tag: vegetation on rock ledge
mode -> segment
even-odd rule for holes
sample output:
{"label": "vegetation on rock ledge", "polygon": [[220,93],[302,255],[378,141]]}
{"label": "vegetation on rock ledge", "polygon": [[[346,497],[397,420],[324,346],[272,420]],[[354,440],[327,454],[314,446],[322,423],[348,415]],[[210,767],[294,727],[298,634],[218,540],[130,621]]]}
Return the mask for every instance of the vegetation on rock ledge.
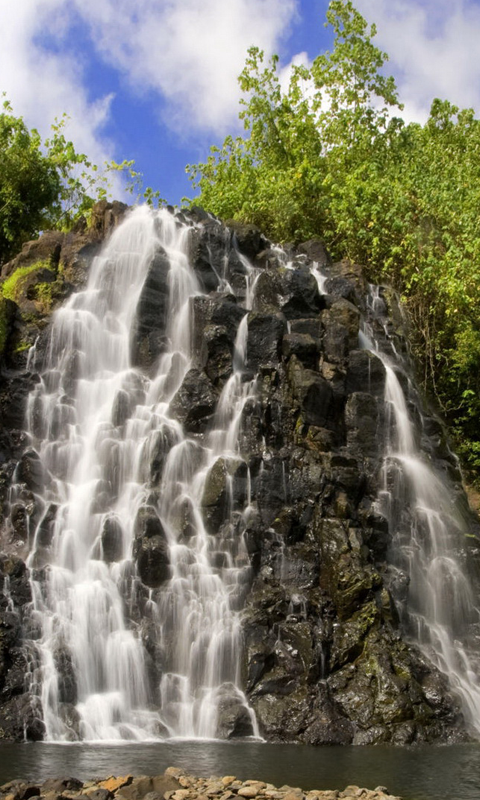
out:
{"label": "vegetation on rock ledge", "polygon": [[[68,228],[80,216],[89,212],[96,200],[106,197],[109,186],[109,175],[118,171],[126,173],[131,181],[129,188],[133,189],[140,181],[140,175],[133,170],[134,161],[109,162],[101,169],[90,161],[86,155],[76,151],[72,142],[65,138],[65,129],[68,119],[65,115],[53,124],[51,136],[43,142],[37,130],[29,130],[22,117],[16,117],[9,102],[5,100],[0,115],[0,157],[2,168],[0,175],[0,267],[19,251],[24,242],[37,236],[40,231],[55,228]],[[160,196],[148,188],[143,196],[151,203]]]}
{"label": "vegetation on rock ledge", "polygon": [[480,278],[480,123],[471,109],[461,110],[449,102],[435,99],[426,125],[407,124],[393,113],[400,107],[394,81],[381,73],[388,56],[374,45],[375,26],[370,27],[349,0],[332,0],[326,16],[335,33],[334,49],[318,56],[310,68],[294,66],[287,92],[281,90],[277,56],[265,65],[263,53],[252,47],[239,81],[245,97],[241,114],[247,135],[227,138],[220,148],[214,147],[207,162],[188,167],[194,186],[201,190],[196,201],[218,216],[258,224],[274,241],[300,240],[321,234],[335,259],[346,257],[366,265],[371,280],[389,282],[402,293],[404,307],[412,323],[412,347],[423,368],[424,385],[434,393],[449,422],[466,465],[477,478],[480,471],[480,310],[476,296]]}

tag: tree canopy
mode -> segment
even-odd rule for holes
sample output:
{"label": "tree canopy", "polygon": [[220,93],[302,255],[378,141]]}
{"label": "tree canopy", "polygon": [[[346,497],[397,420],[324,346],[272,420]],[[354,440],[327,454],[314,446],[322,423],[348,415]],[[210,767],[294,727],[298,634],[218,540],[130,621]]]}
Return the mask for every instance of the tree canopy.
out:
{"label": "tree canopy", "polygon": [[109,175],[115,171],[127,172],[134,181],[139,176],[133,170],[133,161],[109,162],[101,169],[90,161],[86,155],[76,151],[72,142],[66,139],[65,132],[67,117],[63,116],[52,125],[51,136],[43,142],[36,128],[29,130],[22,118],[15,116],[9,102],[4,99],[0,122],[0,266],[17,253],[24,242],[36,236],[40,231],[54,227],[69,227],[78,216],[88,211],[96,200],[104,197],[108,189]]}
{"label": "tree canopy", "polygon": [[187,168],[201,195],[194,200],[218,216],[256,223],[275,241],[301,240],[321,235],[335,258],[347,257],[365,265],[369,279],[392,284],[402,295],[405,310],[412,322],[412,343],[423,370],[424,385],[434,393],[453,430],[467,466],[478,475],[480,471],[480,305],[476,297],[480,279],[480,123],[471,109],[462,110],[446,100],[435,99],[426,124],[407,124],[397,115],[401,109],[394,80],[383,73],[388,56],[374,45],[375,25],[369,26],[350,0],[331,0],[326,18],[334,33],[333,50],[319,55],[310,67],[293,67],[288,89],[282,93],[276,55],[267,64],[261,51],[252,47],[239,81],[244,94],[242,116],[246,135],[226,138],[222,146],[212,148],[208,161]]}

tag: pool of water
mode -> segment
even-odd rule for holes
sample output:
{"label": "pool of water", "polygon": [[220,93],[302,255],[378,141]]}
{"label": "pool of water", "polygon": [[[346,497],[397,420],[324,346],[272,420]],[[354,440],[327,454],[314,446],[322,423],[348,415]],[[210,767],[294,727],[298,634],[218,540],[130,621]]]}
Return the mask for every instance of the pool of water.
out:
{"label": "pool of water", "polygon": [[305,789],[342,789],[350,783],[370,788],[383,785],[393,794],[401,795],[406,800],[480,800],[480,744],[395,748],[386,746],[372,747],[341,747],[321,748],[293,745],[260,744],[255,742],[230,743],[187,741],[175,741],[160,744],[108,745],[58,745],[41,743],[15,744],[0,744],[0,783],[16,778],[40,781],[49,777],[72,776],[84,779],[129,773],[140,774],[159,774],[169,766],[178,766],[200,776],[233,774],[242,779],[255,778],[281,785],[285,783]]}

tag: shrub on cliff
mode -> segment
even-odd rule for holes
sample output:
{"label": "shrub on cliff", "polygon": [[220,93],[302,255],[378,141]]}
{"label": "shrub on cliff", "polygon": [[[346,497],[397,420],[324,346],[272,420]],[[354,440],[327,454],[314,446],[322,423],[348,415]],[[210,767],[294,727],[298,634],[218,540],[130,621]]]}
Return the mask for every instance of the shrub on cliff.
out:
{"label": "shrub on cliff", "polygon": [[46,224],[48,212],[56,202],[60,192],[60,176],[50,157],[42,153],[40,137],[36,130],[29,131],[21,118],[15,117],[9,104],[6,101],[3,105],[4,112],[0,115],[0,158],[2,165],[0,173],[0,265],[19,250],[23,242],[30,238]]}
{"label": "shrub on cliff", "polygon": [[426,125],[408,124],[393,114],[398,102],[394,80],[381,74],[387,58],[374,44],[375,26],[370,27],[349,0],[331,0],[326,17],[335,34],[333,50],[317,56],[310,69],[294,66],[287,92],[281,90],[276,56],[265,66],[263,53],[252,47],[239,81],[245,95],[242,114],[246,136],[229,138],[202,163],[188,167],[193,183],[202,192],[195,201],[221,217],[256,223],[274,240],[300,240],[322,235],[334,258],[348,257],[367,266],[371,280],[390,282],[400,291],[413,324],[412,342],[423,368],[425,386],[433,390],[452,427],[467,463],[474,470],[480,470],[480,307],[475,295],[480,279],[480,160],[480,122],[471,110],[461,110],[446,101],[434,100]]}
{"label": "shrub on cliff", "polygon": [[[0,267],[19,251],[24,242],[35,237],[42,230],[69,226],[76,218],[90,209],[96,200],[103,198],[107,194],[109,174],[115,171],[126,171],[135,184],[138,174],[132,170],[133,161],[114,162],[106,163],[101,171],[86,155],[76,151],[72,142],[67,140],[64,133],[67,120],[66,116],[52,124],[52,135],[43,142],[37,130],[28,128],[22,118],[15,116],[9,101],[4,101],[0,121]],[[156,197],[157,193],[147,190],[152,196]]]}

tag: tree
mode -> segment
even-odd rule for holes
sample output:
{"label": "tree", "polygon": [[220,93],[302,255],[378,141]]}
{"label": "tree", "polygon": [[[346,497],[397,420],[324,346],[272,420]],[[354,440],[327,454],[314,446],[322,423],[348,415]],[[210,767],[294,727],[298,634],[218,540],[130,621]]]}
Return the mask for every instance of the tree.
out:
{"label": "tree", "polygon": [[[33,238],[42,230],[54,227],[68,227],[78,216],[87,212],[96,200],[105,196],[108,188],[108,176],[115,171],[125,172],[131,179],[131,189],[137,184],[140,176],[133,169],[133,161],[109,162],[101,170],[83,154],[76,151],[72,142],[67,140],[64,133],[67,121],[66,115],[53,123],[51,136],[43,143],[37,129],[29,130],[21,117],[16,117],[9,102],[4,99],[0,122],[0,266],[15,254],[26,240]],[[151,199],[158,197],[158,193],[147,190]]]}
{"label": "tree", "polygon": [[251,48],[239,82],[245,96],[241,115],[248,137],[227,138],[221,148],[213,148],[206,163],[187,167],[195,187],[201,190],[200,202],[215,214],[256,222],[276,240],[306,238],[321,230],[326,237],[333,235],[330,202],[331,190],[336,174],[342,175],[354,164],[364,161],[365,150],[372,148],[372,141],[386,125],[388,109],[397,104],[394,80],[377,74],[387,57],[373,45],[374,25],[371,29],[349,0],[332,0],[327,13],[327,23],[333,26],[335,37],[333,51],[318,56],[310,69],[294,65],[287,93],[281,92],[276,55],[264,66],[264,53],[257,48]]}
{"label": "tree", "polygon": [[294,67],[288,91],[281,91],[275,55],[266,66],[262,52],[252,47],[239,80],[244,93],[242,117],[246,137],[227,138],[221,147],[213,149],[206,163],[188,167],[194,186],[201,190],[196,202],[219,216],[257,223],[274,241],[299,240],[321,235],[334,258],[347,257],[365,265],[369,279],[388,282],[402,293],[403,305],[412,322],[412,344],[423,370],[425,386],[434,393],[452,427],[467,465],[480,474],[480,307],[476,298],[480,281],[480,123],[471,109],[461,110],[447,101],[434,100],[427,124],[405,124],[395,113],[399,105],[394,80],[382,74],[388,56],[374,45],[375,26],[369,26],[349,0],[331,0],[326,22],[334,29],[333,51],[320,54],[310,68]]}
{"label": "tree", "polygon": [[32,236],[48,223],[48,211],[56,202],[61,190],[61,181],[59,172],[49,156],[42,153],[40,136],[36,130],[29,131],[21,118],[15,117],[8,102],[3,103],[4,112],[0,115],[0,158],[2,166],[0,173],[0,265],[16,252],[24,241]]}

